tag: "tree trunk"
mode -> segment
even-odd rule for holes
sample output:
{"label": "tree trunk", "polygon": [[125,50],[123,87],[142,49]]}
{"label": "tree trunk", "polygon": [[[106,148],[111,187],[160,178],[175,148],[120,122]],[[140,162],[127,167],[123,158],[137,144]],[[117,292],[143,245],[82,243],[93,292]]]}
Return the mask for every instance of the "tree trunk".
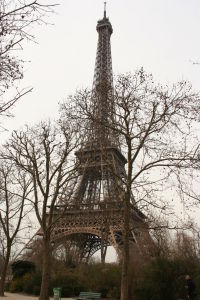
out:
{"label": "tree trunk", "polygon": [[101,243],[101,263],[104,264],[105,264],[105,259],[107,251],[107,243],[106,236],[105,238],[102,234]]}
{"label": "tree trunk", "polygon": [[128,192],[125,197],[124,208],[124,223],[123,242],[123,248],[122,267],[121,287],[121,300],[128,300],[128,275],[129,257],[129,222],[130,216],[129,209],[130,207],[129,202],[130,204],[130,199],[129,192]]}
{"label": "tree trunk", "polygon": [[51,250],[50,237],[49,235],[46,237],[44,237],[43,244],[43,253],[42,272],[42,280],[40,294],[39,300],[49,300],[49,287],[50,283],[51,265]]}
{"label": "tree trunk", "polygon": [[101,263],[104,264],[105,264],[105,259],[107,250],[107,246],[104,246],[102,250],[101,248]]}
{"label": "tree trunk", "polygon": [[1,271],[0,287],[0,296],[4,296],[5,283],[7,271],[9,261],[10,257],[11,249],[11,245],[8,245],[7,247],[7,251],[5,261],[3,265],[2,272]]}

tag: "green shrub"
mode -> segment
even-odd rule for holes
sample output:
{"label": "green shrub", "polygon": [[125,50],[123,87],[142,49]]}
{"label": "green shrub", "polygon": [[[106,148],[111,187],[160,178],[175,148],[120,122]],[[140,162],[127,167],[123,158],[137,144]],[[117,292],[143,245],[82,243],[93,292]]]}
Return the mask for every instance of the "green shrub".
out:
{"label": "green shrub", "polygon": [[52,292],[54,287],[61,287],[62,289],[62,295],[63,297],[67,297],[71,296],[78,295],[83,288],[84,288],[80,281],[75,269],[68,269],[70,270],[66,270],[63,272],[58,274],[54,274],[52,278],[51,285],[51,292]]}
{"label": "green shrub", "polygon": [[196,284],[197,288],[197,293],[200,287],[198,276],[200,263],[195,260],[190,259],[186,259],[174,258],[175,259],[167,258],[155,258],[147,265],[144,268],[137,279],[133,284],[132,294],[134,294],[138,300],[175,300],[185,297],[185,275],[189,273],[194,280]]}
{"label": "green shrub", "polygon": [[30,273],[34,271],[35,270],[35,266],[34,263],[33,263],[29,261],[25,261],[19,260],[17,261],[16,261],[11,265],[12,269],[13,278],[23,277],[26,273]]}
{"label": "green shrub", "polygon": [[80,291],[92,291],[101,292],[103,297],[110,296],[108,297],[119,296],[120,286],[120,267],[116,264],[110,264],[92,263],[94,264],[82,265],[79,267],[73,268],[67,268],[66,270],[58,272],[53,274],[51,285],[51,292],[53,289],[53,287],[62,287],[62,296],[65,297],[75,296],[79,295]]}
{"label": "green shrub", "polygon": [[[200,294],[200,261],[193,259],[173,258],[154,258],[146,265],[138,269],[134,266],[130,268],[129,281],[130,299],[141,300],[176,300],[185,296],[185,274],[190,274],[196,283],[197,293]],[[103,297],[107,297],[116,299],[120,299],[121,271],[121,266],[115,263],[111,264],[92,263],[87,265],[81,265],[75,268],[64,267],[58,268],[53,272],[50,287],[50,292],[53,296],[53,287],[62,287],[62,297],[70,297],[77,296],[82,291],[92,291],[101,292]],[[41,282],[41,272],[33,272],[31,273],[27,273],[22,277],[18,278],[14,278],[10,285],[10,292],[23,292],[28,294],[39,295]]]}
{"label": "green shrub", "polygon": [[9,291],[12,293],[18,292],[22,292],[23,290],[23,278],[15,278],[10,284]]}
{"label": "green shrub", "polygon": [[6,282],[5,285],[5,286],[4,290],[8,292],[9,292],[10,288],[10,282]]}
{"label": "green shrub", "polygon": [[24,277],[14,278],[10,284],[9,291],[13,293],[16,292],[23,292],[28,294],[39,295],[40,291],[41,281],[41,274],[37,272],[31,272],[33,273],[28,273],[23,276]]}
{"label": "green shrub", "polygon": [[41,281],[41,274],[37,272],[38,273],[35,273],[25,274],[23,278],[23,291],[28,294],[39,295],[40,291]]}

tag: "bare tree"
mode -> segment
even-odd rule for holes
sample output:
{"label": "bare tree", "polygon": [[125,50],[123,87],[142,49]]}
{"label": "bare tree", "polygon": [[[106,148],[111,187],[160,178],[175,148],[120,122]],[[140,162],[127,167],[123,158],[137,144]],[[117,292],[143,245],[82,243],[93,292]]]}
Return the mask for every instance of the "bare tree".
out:
{"label": "bare tree", "polygon": [[[166,193],[169,187],[174,185],[178,188],[177,174],[191,172],[193,166],[197,161],[199,142],[199,138],[191,126],[198,122],[199,102],[199,95],[193,92],[190,85],[186,82],[181,82],[171,88],[154,85],[152,76],[144,73],[143,69],[133,75],[119,76],[116,83],[115,90],[116,116],[116,122],[114,125],[122,140],[127,159],[127,172],[125,206],[124,256],[122,271],[122,292],[121,299],[127,299],[126,293],[129,255],[128,248],[129,215],[131,198],[130,196],[132,190],[136,204],[144,210],[148,215],[149,207],[153,206],[165,211],[167,207],[166,202],[167,200],[162,193]],[[164,200],[163,204],[160,199]]]}
{"label": "bare tree", "polygon": [[174,258],[180,257],[183,259],[188,260],[192,260],[196,259],[196,261],[199,261],[200,255],[200,244],[199,240],[200,230],[198,226],[198,225],[191,221],[189,221],[187,225],[188,226],[187,230],[180,229],[176,231],[176,233],[173,239],[173,242],[170,247],[171,255]]}
{"label": "bare tree", "polygon": [[[51,242],[51,232],[56,221],[61,217],[70,201],[73,189],[73,185],[76,181],[76,163],[72,157],[73,153],[77,146],[79,141],[79,132],[75,125],[66,121],[54,124],[49,121],[41,123],[32,128],[26,127],[26,130],[19,132],[14,131],[11,138],[6,146],[8,150],[7,158],[12,160],[16,165],[28,174],[32,184],[33,192],[30,198],[31,203],[34,207],[37,218],[41,228],[42,238],[43,261],[42,270],[42,280],[40,296],[40,300],[45,300],[49,299],[49,284],[51,268],[51,253],[52,249]],[[59,209],[61,204],[64,205]]]}
{"label": "bare tree", "polygon": [[[124,234],[122,272],[121,300],[128,300],[128,277],[129,255],[129,229],[130,209],[131,203],[143,211],[149,218],[151,217],[149,212],[153,210],[167,212],[169,198],[172,198],[171,188],[174,188],[177,198],[180,187],[179,175],[182,173],[191,177],[191,175],[198,160],[199,137],[195,128],[198,128],[200,103],[198,93],[193,92],[189,83],[183,81],[173,85],[171,87],[158,85],[153,82],[152,75],[146,74],[142,69],[133,74],[121,75],[116,78],[114,95],[115,109],[115,117],[107,124],[119,138],[121,147],[127,160],[126,173],[125,179],[122,184],[124,188]],[[94,105],[92,101],[92,92],[87,91],[79,91],[75,96],[70,98],[75,108],[75,115],[86,122],[101,122],[93,115]]]}
{"label": "bare tree", "polygon": [[0,296],[4,296],[4,289],[7,270],[13,246],[19,236],[22,229],[24,230],[25,223],[24,218],[27,214],[28,210],[26,208],[25,201],[30,192],[30,181],[26,178],[26,174],[12,164],[7,161],[2,161],[0,168],[0,215],[1,237],[1,253],[3,260],[3,264],[1,269],[0,292]]}
{"label": "bare tree", "polygon": [[[23,62],[17,55],[23,48],[24,42],[28,40],[34,41],[35,37],[31,32],[32,24],[45,24],[45,16],[50,13],[55,5],[51,4],[43,3],[37,0],[32,1],[24,0],[17,0],[13,1],[9,0],[1,0],[0,3],[0,116],[11,116],[11,112],[10,110],[17,101],[25,94],[31,91],[32,88],[23,89],[18,91],[17,87],[13,88],[18,81],[23,78]],[[13,91],[8,93],[8,89]]]}

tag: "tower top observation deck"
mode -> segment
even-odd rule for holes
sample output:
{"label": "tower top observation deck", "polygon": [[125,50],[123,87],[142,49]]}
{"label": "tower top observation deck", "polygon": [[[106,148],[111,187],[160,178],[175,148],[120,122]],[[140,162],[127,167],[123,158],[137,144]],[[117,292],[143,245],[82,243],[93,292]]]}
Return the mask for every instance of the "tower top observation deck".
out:
{"label": "tower top observation deck", "polygon": [[113,29],[111,24],[109,20],[109,18],[107,18],[106,13],[106,2],[104,2],[104,15],[103,19],[99,20],[97,24],[97,27],[96,28],[98,32],[103,29],[108,28],[111,35],[113,33]]}

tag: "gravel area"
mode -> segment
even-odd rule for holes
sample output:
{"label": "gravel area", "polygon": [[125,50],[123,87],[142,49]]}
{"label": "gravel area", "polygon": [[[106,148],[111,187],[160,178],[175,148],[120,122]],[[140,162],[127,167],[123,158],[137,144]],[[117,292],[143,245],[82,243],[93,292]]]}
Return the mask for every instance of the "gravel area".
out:
{"label": "gravel area", "polygon": [[[28,296],[26,295],[17,294],[9,293],[5,293],[5,297],[0,297],[0,299],[9,300],[38,300],[39,297]],[[73,300],[75,299],[69,298],[60,298],[63,300]],[[52,297],[51,299],[53,299]]]}

